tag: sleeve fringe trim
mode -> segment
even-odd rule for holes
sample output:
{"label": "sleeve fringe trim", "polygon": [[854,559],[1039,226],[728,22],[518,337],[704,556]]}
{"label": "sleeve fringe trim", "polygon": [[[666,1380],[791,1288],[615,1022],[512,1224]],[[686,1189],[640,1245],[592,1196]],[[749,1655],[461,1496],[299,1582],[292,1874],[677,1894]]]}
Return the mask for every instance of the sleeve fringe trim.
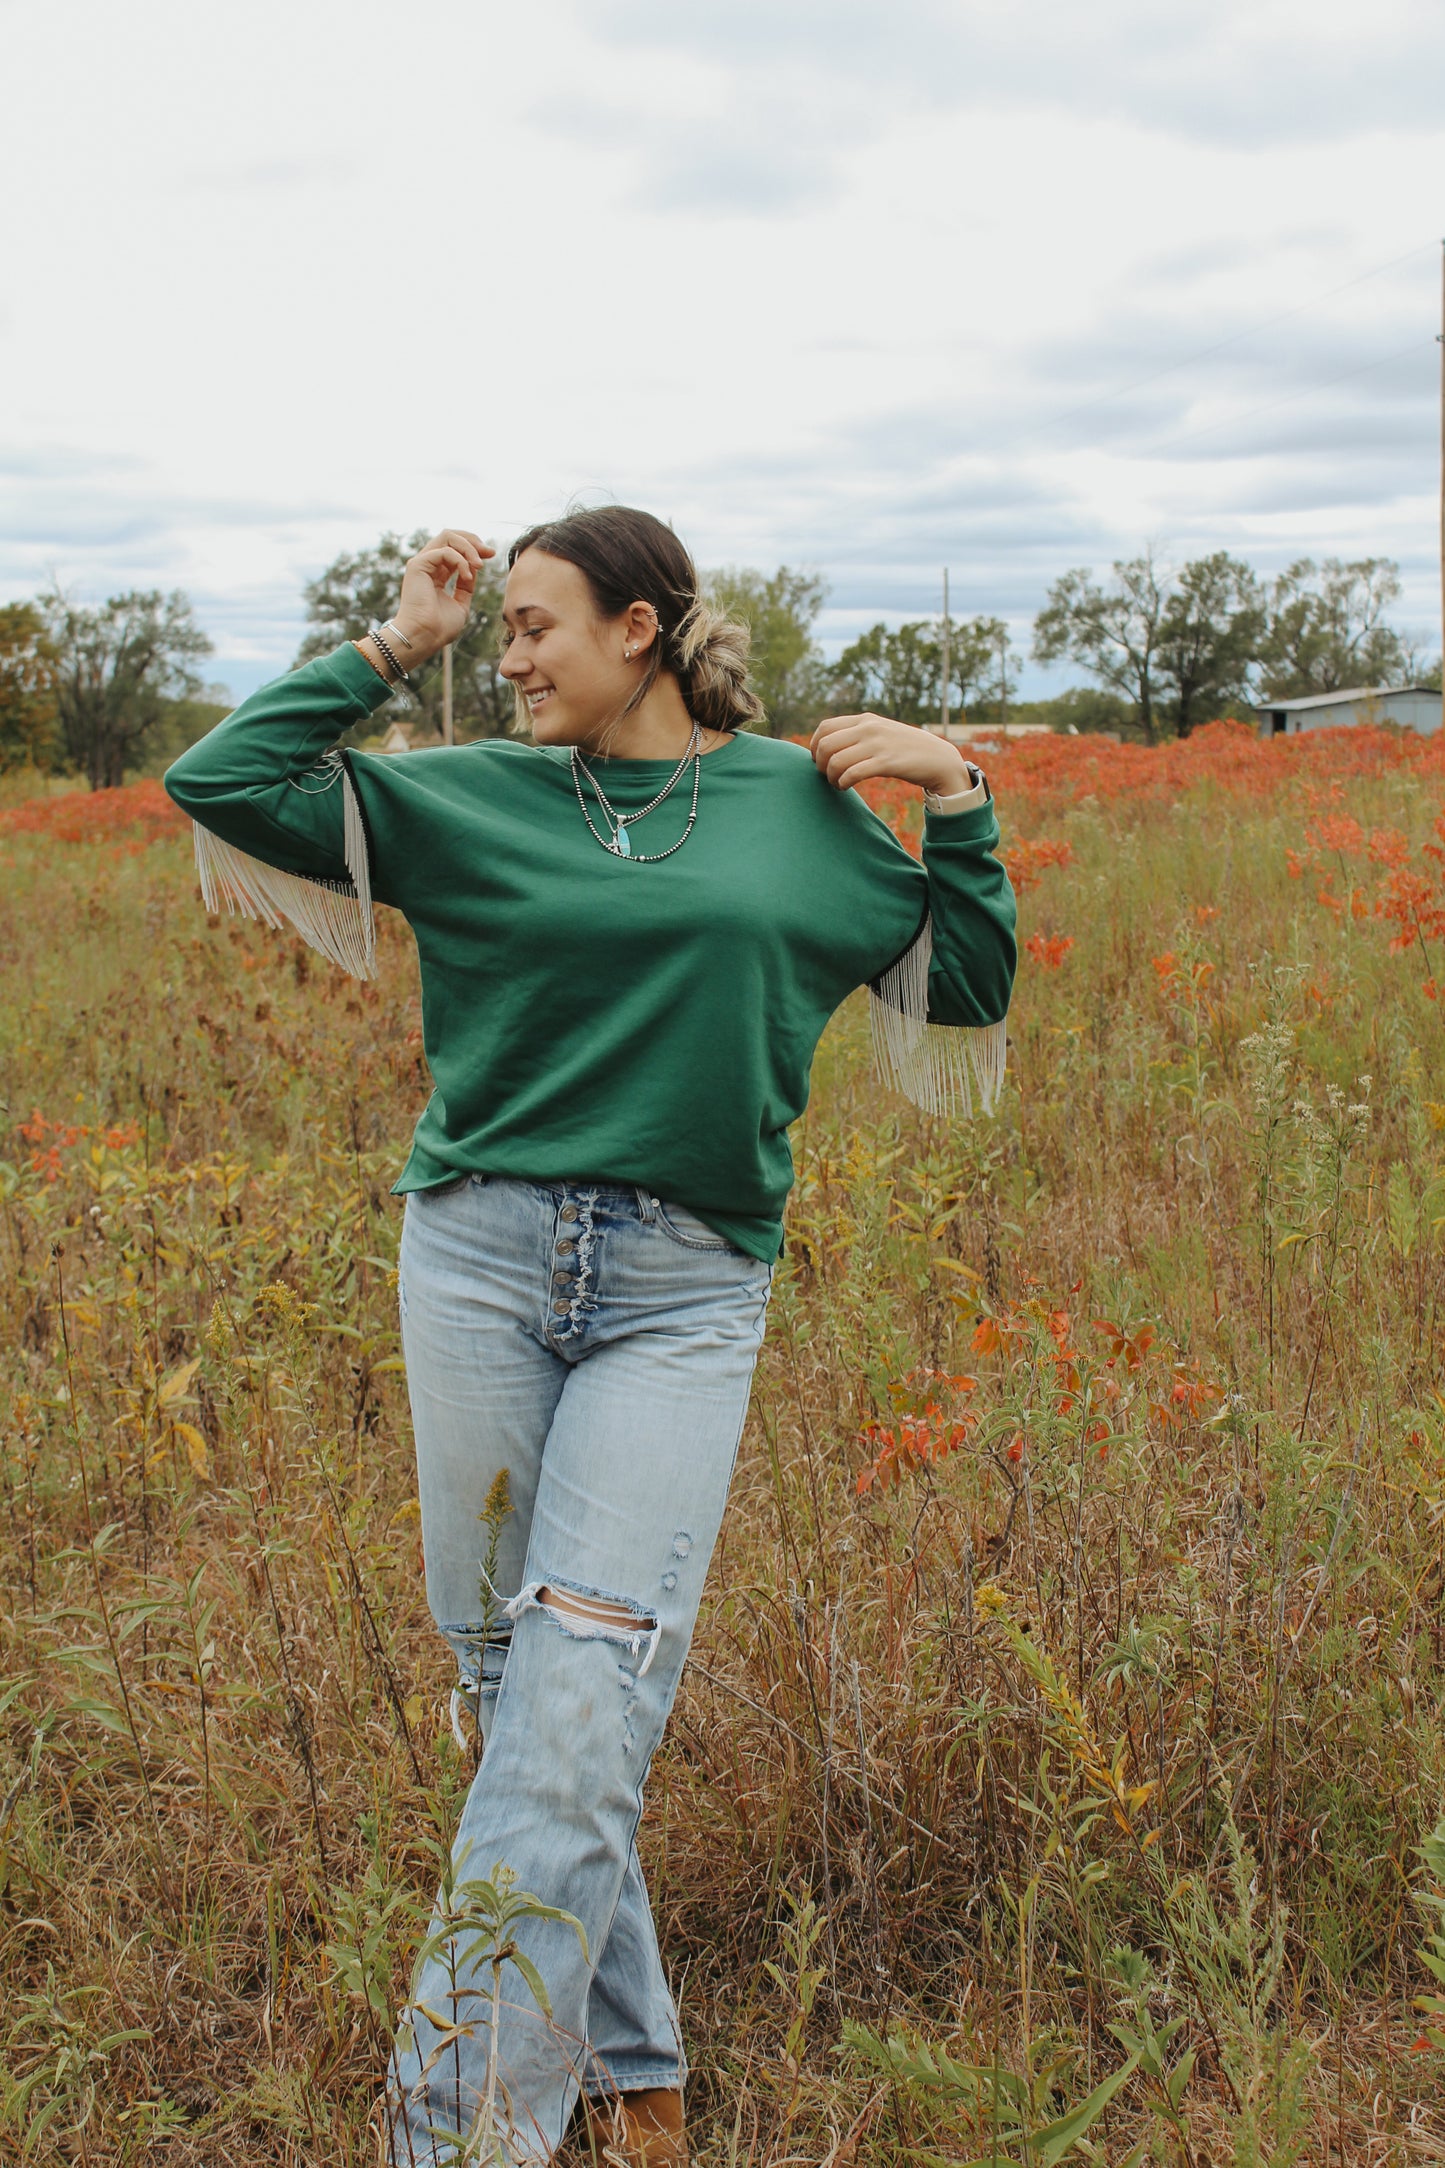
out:
{"label": "sleeve fringe trim", "polygon": [[928,1022],[928,984],[932,953],[932,924],[930,915],[912,946],[868,987],[875,1070],[881,1081],[897,1090],[927,1114],[967,1117],[994,1112],[1005,1074],[1007,1028],[1005,1020],[985,1026],[951,1026]]}
{"label": "sleeve fringe trim", "polygon": [[237,849],[199,824],[193,823],[195,854],[202,897],[208,911],[250,917],[278,931],[288,923],[312,947],[350,975],[365,980],[376,976],[376,942],[365,834],[359,804],[349,775],[342,767],[340,773],[344,810],[344,854],[350,879],[346,882],[304,876],[279,870]]}

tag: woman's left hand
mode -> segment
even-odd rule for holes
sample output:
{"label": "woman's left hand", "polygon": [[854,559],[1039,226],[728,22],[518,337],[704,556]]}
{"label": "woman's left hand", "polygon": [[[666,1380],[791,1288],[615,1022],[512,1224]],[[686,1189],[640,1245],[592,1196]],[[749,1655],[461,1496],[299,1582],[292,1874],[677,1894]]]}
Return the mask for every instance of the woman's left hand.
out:
{"label": "woman's left hand", "polygon": [[947,795],[968,789],[972,779],[964,758],[954,745],[917,727],[870,713],[826,718],[815,727],[809,749],[820,771],[839,789],[850,789],[870,777],[891,777]]}

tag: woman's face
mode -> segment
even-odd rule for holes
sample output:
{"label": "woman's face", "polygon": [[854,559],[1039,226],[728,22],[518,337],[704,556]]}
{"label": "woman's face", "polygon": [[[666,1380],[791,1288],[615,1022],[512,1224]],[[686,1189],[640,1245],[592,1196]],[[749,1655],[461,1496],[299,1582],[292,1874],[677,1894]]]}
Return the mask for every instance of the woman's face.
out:
{"label": "woman's face", "polygon": [[499,670],[525,696],[535,740],[540,744],[587,745],[623,710],[637,683],[638,661],[624,656],[624,648],[636,637],[629,632],[627,615],[612,621],[599,616],[586,578],[575,565],[533,547],[522,553],[507,578],[503,610],[505,649]]}

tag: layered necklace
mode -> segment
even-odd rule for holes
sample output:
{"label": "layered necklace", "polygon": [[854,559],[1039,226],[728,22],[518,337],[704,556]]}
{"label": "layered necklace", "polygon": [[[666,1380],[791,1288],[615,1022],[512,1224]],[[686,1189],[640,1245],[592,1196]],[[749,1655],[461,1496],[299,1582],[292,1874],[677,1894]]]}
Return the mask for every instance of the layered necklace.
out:
{"label": "layered necklace", "polygon": [[[589,830],[598,843],[611,854],[641,863],[658,862],[680,849],[690,835],[696,818],[701,766],[701,728],[694,722],[689,745],[667,783],[647,804],[633,812],[619,813],[610,801],[576,744],[571,749],[571,771],[576,795]],[[687,824],[682,836],[667,850],[649,855],[632,849],[628,829],[660,806],[673,791],[691,760],[693,767],[692,798]],[[611,836],[601,834],[594,823],[581,787],[581,776],[585,775],[605,821],[611,826]]]}

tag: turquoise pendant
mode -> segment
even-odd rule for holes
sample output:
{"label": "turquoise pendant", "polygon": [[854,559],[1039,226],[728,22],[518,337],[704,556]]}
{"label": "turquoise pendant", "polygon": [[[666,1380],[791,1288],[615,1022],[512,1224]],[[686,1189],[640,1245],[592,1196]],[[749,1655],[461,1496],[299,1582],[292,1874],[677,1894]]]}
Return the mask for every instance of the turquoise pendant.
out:
{"label": "turquoise pendant", "polygon": [[627,832],[624,826],[619,825],[616,831],[613,848],[617,855],[627,857],[631,855],[630,844]]}

